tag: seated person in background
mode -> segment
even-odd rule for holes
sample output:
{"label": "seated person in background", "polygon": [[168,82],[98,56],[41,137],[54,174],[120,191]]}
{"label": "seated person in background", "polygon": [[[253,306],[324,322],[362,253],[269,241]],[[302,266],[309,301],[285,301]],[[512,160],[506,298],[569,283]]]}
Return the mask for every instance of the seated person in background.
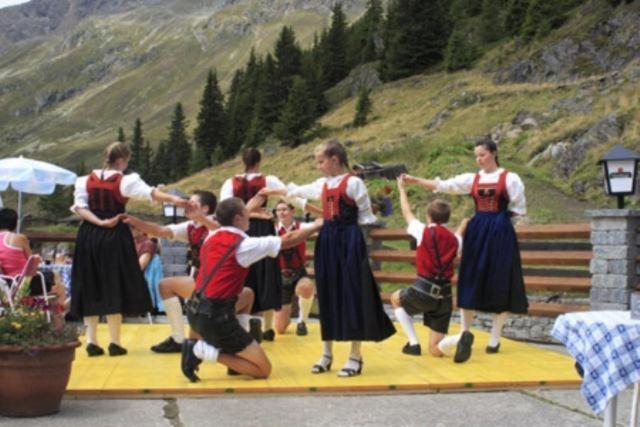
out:
{"label": "seated person in background", "polygon": [[152,302],[155,312],[164,312],[163,299],[159,290],[159,284],[163,277],[162,270],[162,264],[160,259],[157,240],[150,238],[140,230],[134,227],[131,227],[141,270],[143,271],[147,282]]}

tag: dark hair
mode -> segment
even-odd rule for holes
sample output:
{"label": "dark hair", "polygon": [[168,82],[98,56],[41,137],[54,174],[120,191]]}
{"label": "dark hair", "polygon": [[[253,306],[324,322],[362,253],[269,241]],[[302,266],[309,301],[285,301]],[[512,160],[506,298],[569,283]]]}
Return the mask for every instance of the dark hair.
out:
{"label": "dark hair", "polygon": [[427,207],[427,213],[433,223],[440,224],[446,224],[449,220],[451,212],[450,206],[448,202],[444,200],[440,199],[435,199],[429,203]]}
{"label": "dark hair", "polygon": [[349,160],[347,157],[347,151],[341,143],[336,139],[332,139],[319,145],[315,150],[320,150],[325,157],[330,158],[336,156],[340,162],[341,165],[348,169],[349,169]]}
{"label": "dark hair", "polygon": [[283,204],[287,205],[290,209],[295,211],[295,208],[293,204],[283,199],[280,199],[276,204],[276,209],[278,205]]}
{"label": "dark hair", "polygon": [[18,216],[17,212],[13,209],[9,208],[2,208],[0,211],[0,229],[6,229],[10,231],[15,231],[17,227],[18,220]]}
{"label": "dark hair", "polygon": [[499,166],[498,155],[498,150],[497,145],[493,140],[491,136],[492,135],[486,135],[480,139],[476,141],[475,146],[476,147],[482,146],[484,148],[490,152],[495,154],[495,160],[497,165]]}
{"label": "dark hair", "polygon": [[217,205],[217,198],[212,192],[203,190],[196,190],[192,193],[199,197],[201,205],[208,207],[208,214],[211,215],[215,212]]}
{"label": "dark hair", "polygon": [[241,198],[233,197],[224,200],[219,203],[216,208],[215,212],[216,220],[223,226],[232,226],[236,215],[241,215],[245,207],[244,203]]}
{"label": "dark hair", "polygon": [[261,154],[259,150],[255,148],[251,147],[247,148],[243,151],[242,158],[243,162],[245,166],[245,170],[252,168],[258,164],[261,160]]}
{"label": "dark hair", "polygon": [[113,165],[118,159],[122,158],[126,159],[130,158],[130,151],[128,147],[125,143],[119,142],[113,142],[105,149],[104,154],[104,166],[107,167]]}

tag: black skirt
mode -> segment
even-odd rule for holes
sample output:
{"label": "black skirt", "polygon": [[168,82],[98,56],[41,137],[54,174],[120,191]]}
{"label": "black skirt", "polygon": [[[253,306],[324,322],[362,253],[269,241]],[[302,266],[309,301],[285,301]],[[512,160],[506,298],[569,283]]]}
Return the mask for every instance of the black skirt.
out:
{"label": "black skirt", "polygon": [[[244,284],[255,292],[255,298],[252,310],[252,313],[273,309],[277,310],[281,308],[282,292],[282,286],[281,273],[277,258],[266,257],[252,265]],[[270,220],[256,219],[251,219],[249,230],[247,234],[252,237],[256,237],[271,236],[275,235],[275,228],[273,224]]]}
{"label": "black skirt", "polygon": [[137,315],[146,313],[152,310],[152,304],[143,273],[140,267],[131,231],[125,223],[119,223],[113,228],[102,228],[83,220],[77,235],[72,269],[71,290],[71,314],[78,317],[113,314]]}

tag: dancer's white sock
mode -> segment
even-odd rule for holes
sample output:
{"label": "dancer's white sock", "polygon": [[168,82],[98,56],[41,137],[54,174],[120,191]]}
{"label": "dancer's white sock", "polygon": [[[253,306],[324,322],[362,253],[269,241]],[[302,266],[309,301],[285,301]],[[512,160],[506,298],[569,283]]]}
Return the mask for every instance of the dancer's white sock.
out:
{"label": "dancer's white sock", "polygon": [[408,338],[410,345],[415,345],[419,343],[419,341],[413,324],[413,320],[411,316],[406,312],[404,308],[399,307],[394,310],[395,317],[400,323],[404,331]]}
{"label": "dancer's white sock", "polygon": [[122,320],[122,314],[110,314],[106,316],[111,342],[117,345],[120,345],[120,332]]}
{"label": "dancer's white sock", "polygon": [[178,343],[182,343],[185,337],[184,330],[184,319],[180,302],[179,297],[170,297],[170,298],[163,300],[166,315],[171,328],[171,335],[174,341]]}
{"label": "dancer's white sock", "polygon": [[507,318],[508,312],[505,312],[494,315],[492,323],[491,333],[488,345],[492,347],[496,347],[500,343],[500,339],[502,331],[502,329]]}
{"label": "dancer's white sock", "polygon": [[241,313],[236,316],[239,323],[244,330],[248,332],[250,329],[250,322],[249,322],[251,317],[250,315],[245,313]]}
{"label": "dancer's white sock", "polygon": [[446,336],[439,342],[437,346],[440,351],[446,355],[450,355],[456,347],[459,340],[460,340],[461,334],[460,332],[459,334]]}
{"label": "dancer's white sock", "polygon": [[207,361],[216,362],[218,358],[219,354],[219,350],[215,347],[209,344],[202,340],[198,340],[196,344],[194,345],[193,350],[194,355],[200,359]]}
{"label": "dancer's white sock", "polygon": [[274,310],[267,310],[262,313],[263,317],[263,331],[267,331],[273,329]]}
{"label": "dancer's white sock", "polygon": [[313,304],[313,297],[309,298],[305,298],[301,296],[298,297],[299,307],[299,322],[305,322],[308,320],[309,314]]}
{"label": "dancer's white sock", "polygon": [[469,331],[471,327],[475,315],[475,311],[473,310],[464,309],[460,309],[461,315],[461,323],[462,331]]}
{"label": "dancer's white sock", "polygon": [[323,341],[323,353],[320,359],[317,364],[322,366],[325,367],[332,361],[332,353],[333,341]]}
{"label": "dancer's white sock", "polygon": [[97,328],[99,317],[97,316],[89,316],[84,318],[84,323],[86,327],[86,338],[87,344],[91,344],[98,345],[97,338]]}

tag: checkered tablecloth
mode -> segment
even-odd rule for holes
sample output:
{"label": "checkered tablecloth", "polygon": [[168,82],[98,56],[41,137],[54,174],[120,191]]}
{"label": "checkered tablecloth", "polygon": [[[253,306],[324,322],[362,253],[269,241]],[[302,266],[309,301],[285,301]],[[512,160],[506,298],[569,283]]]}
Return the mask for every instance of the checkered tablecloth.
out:
{"label": "checkered tablecloth", "polygon": [[570,313],[558,317],[551,332],[552,336],[562,342],[571,354],[584,368],[584,377],[580,391],[594,412],[599,413],[605,410],[610,399],[632,384],[640,381],[640,321],[630,319],[630,311],[592,311],[590,312]]}

